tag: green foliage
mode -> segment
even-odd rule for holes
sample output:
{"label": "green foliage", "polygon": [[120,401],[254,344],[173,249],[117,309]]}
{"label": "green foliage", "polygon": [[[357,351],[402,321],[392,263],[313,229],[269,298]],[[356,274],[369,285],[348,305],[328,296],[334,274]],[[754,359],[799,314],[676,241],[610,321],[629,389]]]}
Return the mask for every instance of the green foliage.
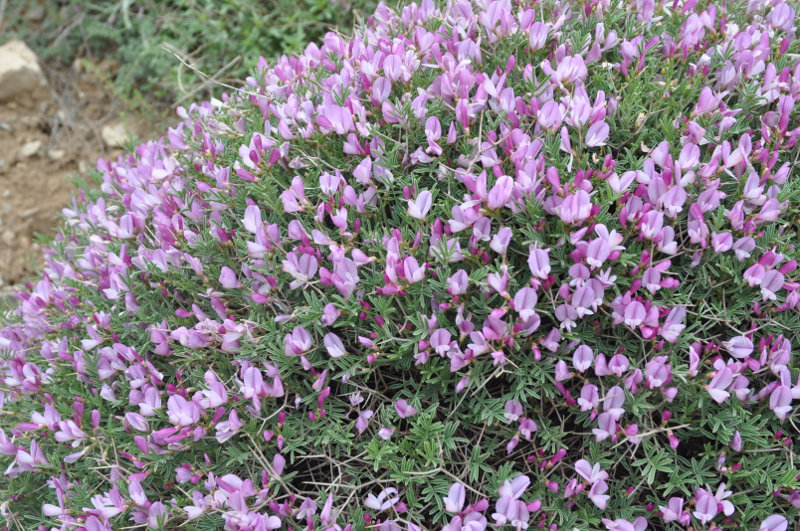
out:
{"label": "green foliage", "polygon": [[[77,58],[89,57],[118,62],[118,71],[114,79],[107,79],[116,93],[136,111],[160,114],[164,108],[171,109],[175,103],[206,99],[218,94],[222,83],[238,85],[256,65],[261,55],[271,63],[282,55],[302,52],[306,45],[319,40],[327,31],[338,30],[347,33],[360,18],[375,8],[377,0],[77,0],[63,3],[47,0],[41,3],[44,13],[43,20],[30,20],[31,11],[38,10],[36,2],[10,1],[1,25],[0,43],[11,38],[23,39],[46,60],[57,60],[69,65]],[[213,78],[217,82],[207,82],[194,68]],[[106,76],[107,72],[96,70],[99,75]],[[96,68],[89,62],[85,67]]]}

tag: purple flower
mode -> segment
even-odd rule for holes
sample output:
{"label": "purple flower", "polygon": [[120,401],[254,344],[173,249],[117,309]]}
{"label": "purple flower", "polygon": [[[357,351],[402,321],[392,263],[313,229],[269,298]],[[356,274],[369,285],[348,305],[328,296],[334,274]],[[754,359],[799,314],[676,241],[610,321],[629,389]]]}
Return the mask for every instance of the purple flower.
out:
{"label": "purple flower", "polygon": [[585,479],[588,483],[593,484],[601,480],[604,480],[608,478],[608,473],[602,470],[599,463],[592,464],[585,460],[581,459],[575,463],[575,469],[578,474]]}
{"label": "purple flower", "polygon": [[602,146],[606,144],[606,141],[609,135],[609,125],[603,121],[599,121],[590,126],[586,134],[586,138],[585,142],[587,146],[594,147]]}
{"label": "purple flower", "polygon": [[447,496],[443,500],[445,504],[445,510],[450,513],[459,513],[463,509],[465,501],[465,487],[460,483],[454,483],[450,488]]}
{"label": "purple flower", "polygon": [[646,519],[639,517],[633,523],[627,520],[621,519],[612,520],[603,518],[602,521],[608,531],[645,531],[648,527],[648,523]]}
{"label": "purple flower", "polygon": [[411,217],[421,220],[425,218],[432,205],[432,196],[430,192],[425,189],[418,194],[417,199],[408,201],[408,212]]}
{"label": "purple flower", "polygon": [[529,41],[529,45],[532,50],[535,51],[543,48],[547,40],[548,34],[548,26],[541,22],[534,22],[528,30]]}
{"label": "purple flower", "polygon": [[529,251],[528,264],[533,275],[538,278],[545,280],[550,273],[551,267],[550,269],[549,249],[542,249],[534,248],[531,244]]}
{"label": "purple flower", "polygon": [[341,312],[333,303],[329,303],[324,307],[323,312],[322,319],[321,319],[323,326],[329,326],[333,324],[338,318],[341,314]]}
{"label": "purple flower", "polygon": [[576,370],[581,373],[585,372],[586,370],[590,368],[594,360],[594,354],[591,348],[585,345],[580,345],[575,351],[573,355],[573,365]]}
{"label": "purple flower", "polygon": [[504,406],[505,411],[504,416],[508,422],[514,422],[518,420],[523,414],[523,410],[522,405],[518,402],[512,400],[508,400]]}
{"label": "purple flower", "polygon": [[668,506],[659,506],[659,510],[663,513],[663,518],[665,522],[677,521],[684,526],[688,525],[690,521],[690,516],[688,512],[684,510],[684,502],[683,498],[677,497],[671,497],[668,501]]}
{"label": "purple flower", "polygon": [[769,23],[773,28],[783,30],[787,32],[791,31],[795,26],[795,10],[788,4],[783,1],[772,8],[768,16]]}
{"label": "purple flower", "polygon": [[294,356],[302,354],[310,349],[312,345],[311,337],[308,331],[302,327],[295,327],[292,332],[284,337],[284,351],[287,356]]}
{"label": "purple flower", "polygon": [[733,382],[733,374],[730,368],[724,366],[721,370],[717,371],[711,381],[706,387],[707,391],[716,402],[721,404],[731,395],[727,390]]}
{"label": "purple flower", "polygon": [[418,410],[412,406],[405,400],[401,399],[394,403],[394,407],[399,416],[404,419],[408,417],[412,416],[418,413]]}
{"label": "purple flower", "polygon": [[561,221],[567,224],[577,224],[587,219],[590,215],[592,207],[588,193],[582,190],[578,190],[572,194],[568,195],[556,209]]}
{"label": "purple flower", "polygon": [[739,358],[747,358],[753,351],[754,346],[752,342],[747,336],[738,336],[722,343],[732,356]]}
{"label": "purple flower", "polygon": [[229,289],[241,288],[242,284],[238,280],[236,275],[234,271],[227,266],[223,266],[219,278],[219,282],[224,288]]}
{"label": "purple flower", "polygon": [[325,347],[329,355],[334,358],[338,358],[343,356],[347,353],[345,348],[340,338],[335,333],[329,333],[324,336],[323,341]]}
{"label": "purple flower", "polygon": [[598,417],[598,428],[592,429],[592,432],[595,436],[596,441],[600,442],[610,437],[613,439],[616,433],[616,422],[614,416],[608,412],[603,412]]}
{"label": "purple flower", "polygon": [[757,531],[787,531],[788,527],[788,522],[786,518],[781,515],[774,514],[768,517],[763,521]]}
{"label": "purple flower", "polygon": [[398,503],[400,499],[396,488],[390,487],[385,489],[384,489],[376,496],[370,493],[367,497],[364,503],[366,506],[379,512],[385,511],[391,508]]}
{"label": "purple flower", "polygon": [[200,415],[200,408],[192,401],[188,401],[179,395],[173,395],[168,399],[167,406],[167,412],[170,423],[182,427],[194,425],[198,422]]}
{"label": "purple flower", "polygon": [[593,503],[600,509],[603,510],[606,508],[607,502],[610,496],[605,494],[608,490],[607,483],[601,479],[592,483],[588,496]]}
{"label": "purple flower", "polygon": [[774,389],[770,395],[769,406],[780,420],[784,420],[792,408],[791,404],[793,397],[792,389],[784,385],[779,385]]}

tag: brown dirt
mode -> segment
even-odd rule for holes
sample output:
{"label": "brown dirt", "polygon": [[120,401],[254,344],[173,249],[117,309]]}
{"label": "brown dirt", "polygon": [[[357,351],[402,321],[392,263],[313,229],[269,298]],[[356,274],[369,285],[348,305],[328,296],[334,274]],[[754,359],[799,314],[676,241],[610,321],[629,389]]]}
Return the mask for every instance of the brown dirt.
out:
{"label": "brown dirt", "polygon": [[[113,79],[116,68],[112,62],[91,63],[76,61],[71,68],[55,65],[41,64],[50,88],[39,94],[24,94],[0,104],[0,290],[29,279],[40,264],[40,255],[35,235],[39,233],[48,235],[54,232],[61,209],[68,205],[76,190],[69,181],[78,173],[86,175],[87,170],[95,168],[97,158],[115,156],[120,150],[105,146],[101,137],[102,125],[119,120],[121,106],[109,91],[107,79]],[[39,147],[33,154],[26,156],[24,147],[32,148],[37,142]],[[143,132],[141,125],[132,129]]]}

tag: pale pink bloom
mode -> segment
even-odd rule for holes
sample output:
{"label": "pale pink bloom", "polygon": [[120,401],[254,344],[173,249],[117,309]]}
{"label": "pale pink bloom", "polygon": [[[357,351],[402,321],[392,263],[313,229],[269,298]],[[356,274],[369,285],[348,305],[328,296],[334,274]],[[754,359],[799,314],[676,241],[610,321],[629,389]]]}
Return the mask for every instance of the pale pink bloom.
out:
{"label": "pale pink bloom", "polygon": [[408,212],[411,217],[422,220],[428,213],[432,205],[432,196],[430,192],[426,190],[422,190],[418,195],[416,199],[412,200],[408,200]]}
{"label": "pale pink bloom", "polygon": [[412,406],[405,400],[401,399],[394,403],[394,407],[400,417],[404,419],[408,417],[412,416],[418,413],[418,410]]}

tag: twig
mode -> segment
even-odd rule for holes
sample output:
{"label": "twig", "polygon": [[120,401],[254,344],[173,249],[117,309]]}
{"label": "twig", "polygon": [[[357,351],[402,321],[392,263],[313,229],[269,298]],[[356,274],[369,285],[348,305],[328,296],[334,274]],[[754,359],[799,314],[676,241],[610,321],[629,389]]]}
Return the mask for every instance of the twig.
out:
{"label": "twig", "polygon": [[[206,82],[216,84],[234,91],[238,91],[240,88],[220,81],[210,76],[185,60],[175,48],[168,43],[164,42],[160,47],[172,55],[181,62],[184,66],[192,71],[206,81]],[[223,69],[230,67],[226,65]],[[235,60],[239,61],[239,56]]]}

